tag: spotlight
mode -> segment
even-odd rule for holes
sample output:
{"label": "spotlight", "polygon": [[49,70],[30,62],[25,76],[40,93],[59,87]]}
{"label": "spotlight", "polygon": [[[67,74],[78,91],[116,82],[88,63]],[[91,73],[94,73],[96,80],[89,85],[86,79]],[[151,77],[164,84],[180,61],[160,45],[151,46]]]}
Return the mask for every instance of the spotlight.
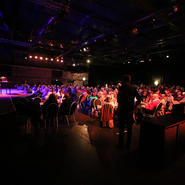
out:
{"label": "spotlight", "polygon": [[81,79],[84,81],[87,79],[84,77]]}
{"label": "spotlight", "polygon": [[92,60],[88,59],[86,61],[88,64],[92,62],[90,61]]}
{"label": "spotlight", "polygon": [[175,5],[174,9],[173,9],[175,13],[178,11],[178,7],[176,6]]}
{"label": "spotlight", "polygon": [[71,65],[74,67],[77,65],[74,63]]}
{"label": "spotlight", "polygon": [[139,33],[138,32],[138,27],[137,29],[136,27],[132,29],[132,33],[135,34]]}
{"label": "spotlight", "polygon": [[55,59],[52,58],[49,60],[53,61]]}
{"label": "spotlight", "polygon": [[46,56],[45,60],[47,61],[48,59]]}
{"label": "spotlight", "polygon": [[40,57],[40,60],[43,60],[43,57]]}
{"label": "spotlight", "polygon": [[155,86],[158,86],[159,84],[159,80],[155,80],[154,83]]}
{"label": "spotlight", "polygon": [[63,61],[65,60],[61,60],[61,63],[65,62]]}
{"label": "spotlight", "polygon": [[33,58],[31,55],[29,57],[30,59]]}
{"label": "spotlight", "polygon": [[166,54],[166,58],[169,58],[171,56],[167,55]]}
{"label": "spotlight", "polygon": [[35,59],[38,59],[38,56],[35,56]]}
{"label": "spotlight", "polygon": [[59,62],[59,61],[58,57],[56,61]]}

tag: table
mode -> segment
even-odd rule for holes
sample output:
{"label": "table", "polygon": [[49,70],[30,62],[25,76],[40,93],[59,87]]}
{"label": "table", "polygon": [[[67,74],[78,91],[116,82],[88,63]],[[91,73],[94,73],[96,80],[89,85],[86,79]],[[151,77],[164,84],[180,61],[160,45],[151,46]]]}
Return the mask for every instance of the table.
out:
{"label": "table", "polygon": [[167,166],[173,162],[177,159],[179,155],[185,152],[185,115],[181,114],[178,115],[174,114],[169,114],[164,116],[156,118],[149,118],[142,121],[140,126],[140,137],[139,156],[139,160],[141,164],[142,165],[153,168],[163,168]]}

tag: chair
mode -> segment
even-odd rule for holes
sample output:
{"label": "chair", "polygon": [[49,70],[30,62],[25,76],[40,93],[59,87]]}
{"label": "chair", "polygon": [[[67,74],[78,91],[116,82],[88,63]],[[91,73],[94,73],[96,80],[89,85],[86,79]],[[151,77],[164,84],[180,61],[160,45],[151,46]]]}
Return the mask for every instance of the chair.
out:
{"label": "chair", "polygon": [[[50,127],[51,123],[55,124],[53,125],[56,126],[57,129],[58,127],[58,105],[56,103],[52,103],[48,106],[46,114],[46,120],[44,121],[49,121],[48,122]],[[45,126],[46,126],[46,122],[45,122]]]}
{"label": "chair", "polygon": [[78,109],[83,109],[83,107],[81,103],[81,101],[84,95],[82,94],[81,94],[78,99],[77,102]]}
{"label": "chair", "polygon": [[68,126],[70,126],[69,122],[69,118],[72,116],[75,124],[76,124],[75,115],[74,116],[77,106],[77,102],[73,102],[70,107],[69,112],[66,116],[65,114],[65,116]]}
{"label": "chair", "polygon": [[142,112],[143,116],[146,117],[152,118],[157,117],[164,115],[162,112],[163,112],[161,108],[162,108],[162,103],[159,103],[158,106],[157,106],[152,114]]}
{"label": "chair", "polygon": [[90,101],[89,105],[89,109],[90,115],[91,117],[93,110],[94,112],[94,102],[96,99],[97,98],[92,98]]}
{"label": "chair", "polygon": [[101,108],[102,107],[102,103],[101,103],[100,99],[95,99],[93,103],[94,105],[93,104],[94,108],[94,112],[97,117],[99,117]]}

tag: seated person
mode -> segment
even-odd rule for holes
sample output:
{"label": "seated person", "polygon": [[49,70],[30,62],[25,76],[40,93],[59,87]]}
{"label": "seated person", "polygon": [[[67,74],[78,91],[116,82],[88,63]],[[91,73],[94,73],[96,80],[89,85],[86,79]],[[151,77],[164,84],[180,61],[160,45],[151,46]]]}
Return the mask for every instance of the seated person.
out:
{"label": "seated person", "polygon": [[178,102],[182,103],[185,103],[185,92],[182,93],[182,99]]}
{"label": "seated person", "polygon": [[159,95],[157,94],[153,94],[152,99],[153,100],[149,103],[142,106],[143,109],[142,110],[144,113],[153,114],[155,110],[160,103]]}
{"label": "seated person", "polygon": [[64,100],[63,100],[61,105],[60,106],[59,111],[58,115],[59,113],[59,117],[63,122],[66,114],[67,116],[69,113],[72,102],[72,100],[69,94],[70,93],[65,93],[64,98]]}
{"label": "seated person", "polygon": [[107,102],[102,106],[101,111],[101,117],[102,127],[107,127],[107,123],[108,124],[110,128],[113,128],[114,126],[112,121],[111,125],[109,124],[111,120],[113,120],[114,109],[111,103],[111,98],[109,97],[107,97]]}
{"label": "seated person", "polygon": [[47,113],[48,108],[51,103],[54,103],[58,105],[58,104],[57,100],[56,95],[52,94],[50,94],[48,98],[47,100],[46,98],[46,100],[42,107],[43,116],[45,117]]}

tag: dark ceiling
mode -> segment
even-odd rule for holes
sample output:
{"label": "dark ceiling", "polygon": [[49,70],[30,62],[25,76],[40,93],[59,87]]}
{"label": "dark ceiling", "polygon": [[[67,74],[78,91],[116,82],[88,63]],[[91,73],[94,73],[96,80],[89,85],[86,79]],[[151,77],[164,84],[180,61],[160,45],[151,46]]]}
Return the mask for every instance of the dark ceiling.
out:
{"label": "dark ceiling", "polygon": [[92,64],[99,65],[117,64],[142,62],[142,60],[150,60],[159,56],[174,53],[178,50],[183,52],[185,47],[185,16],[183,0],[112,0],[55,0],[0,0],[0,43],[13,45],[17,47],[24,47],[29,54],[40,53],[46,54],[55,58],[63,56],[66,64],[72,65],[72,63],[85,64],[88,58],[92,60]]}

